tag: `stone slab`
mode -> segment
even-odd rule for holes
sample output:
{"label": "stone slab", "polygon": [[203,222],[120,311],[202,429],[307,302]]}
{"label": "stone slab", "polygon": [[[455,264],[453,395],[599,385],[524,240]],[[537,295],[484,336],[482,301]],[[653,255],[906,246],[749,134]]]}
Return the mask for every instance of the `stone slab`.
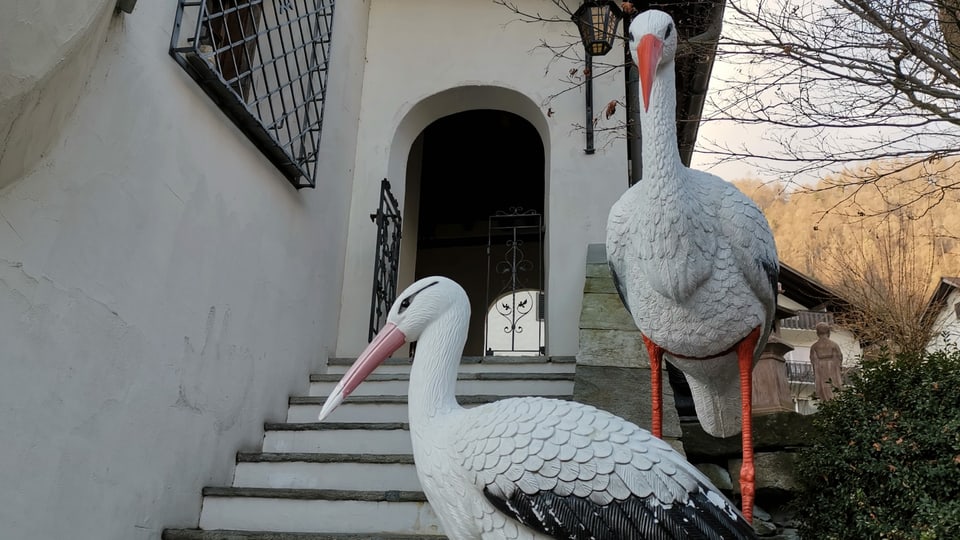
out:
{"label": "stone slab", "polygon": [[592,268],[588,267],[588,274],[585,278],[584,289],[585,294],[601,293],[608,294],[618,294],[615,286],[610,274],[607,265]]}
{"label": "stone slab", "polygon": [[[755,451],[776,450],[808,446],[813,428],[811,417],[793,412],[768,414],[760,416],[753,415],[753,423],[754,447]],[[741,438],[740,434],[725,438],[718,438],[708,435],[696,421],[684,421],[681,425],[684,443],[687,454],[696,458],[737,458],[741,456]]]}
{"label": "stone slab", "polygon": [[597,329],[613,329],[628,330],[639,333],[635,323],[629,312],[624,307],[617,293],[592,293],[584,295],[580,317],[580,328]]}
{"label": "stone slab", "polygon": [[[651,426],[651,394],[649,369],[603,366],[580,365],[577,369],[574,386],[574,400],[594,406],[612,413],[649,430]],[[668,384],[664,386],[663,439],[671,438],[676,439],[681,437],[682,433],[674,402],[672,390]]]}
{"label": "stone slab", "polygon": [[[755,486],[759,496],[763,490],[771,490],[781,492],[795,492],[799,490],[799,486],[795,472],[797,454],[792,452],[770,452],[768,453],[758,453],[754,454],[755,474]],[[739,481],[742,459],[731,459],[728,463],[728,471],[731,477],[734,493],[740,493]]]}
{"label": "stone slab", "polygon": [[580,349],[577,357],[578,369],[583,365],[626,367],[630,368],[649,369],[649,359],[639,331],[633,331],[606,329],[580,329]]}
{"label": "stone slab", "polygon": [[719,465],[712,463],[703,463],[695,465],[711,482],[715,487],[723,491],[730,492],[733,488],[730,474],[727,469]]}
{"label": "stone slab", "polygon": [[588,265],[599,264],[606,264],[607,261],[605,247],[605,243],[595,243],[591,244],[588,244],[587,249],[586,261]]}

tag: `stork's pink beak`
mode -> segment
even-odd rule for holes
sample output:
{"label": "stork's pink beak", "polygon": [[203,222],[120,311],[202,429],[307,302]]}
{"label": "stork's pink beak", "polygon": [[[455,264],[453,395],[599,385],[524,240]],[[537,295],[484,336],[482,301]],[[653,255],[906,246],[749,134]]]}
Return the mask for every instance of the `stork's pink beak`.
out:
{"label": "stork's pink beak", "polygon": [[337,384],[325,402],[318,417],[321,422],[340,405],[363,381],[369,375],[393,353],[406,342],[406,336],[392,323],[387,323],[384,327],[367,346],[354,363]]}
{"label": "stork's pink beak", "polygon": [[641,84],[644,107],[644,111],[648,110],[651,91],[656,74],[656,70],[662,55],[663,43],[659,38],[652,34],[646,34],[641,39],[638,46],[637,52],[639,76]]}

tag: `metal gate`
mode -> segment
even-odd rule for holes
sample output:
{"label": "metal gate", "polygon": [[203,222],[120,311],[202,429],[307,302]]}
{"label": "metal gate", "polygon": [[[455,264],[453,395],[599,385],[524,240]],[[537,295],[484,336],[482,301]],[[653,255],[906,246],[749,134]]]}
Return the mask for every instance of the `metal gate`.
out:
{"label": "metal gate", "polygon": [[542,215],[535,211],[514,207],[505,212],[501,210],[488,218],[487,268],[487,312],[485,316],[485,351],[487,356],[510,354],[545,354],[544,317],[545,302],[543,288],[543,224]]}
{"label": "metal gate", "polygon": [[370,214],[370,218],[377,226],[377,237],[368,339],[369,342],[384,324],[386,315],[396,298],[401,234],[401,216],[398,202],[391,192],[388,180],[384,178],[381,183],[379,208],[375,214]]}

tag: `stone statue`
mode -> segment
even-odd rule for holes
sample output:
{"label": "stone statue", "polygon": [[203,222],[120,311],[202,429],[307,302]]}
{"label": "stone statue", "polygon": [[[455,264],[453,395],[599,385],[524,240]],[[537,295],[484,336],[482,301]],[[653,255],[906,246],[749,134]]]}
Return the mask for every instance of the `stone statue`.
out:
{"label": "stone statue", "polygon": [[829,338],[830,334],[830,325],[824,321],[816,324],[818,339],[810,348],[810,360],[814,374],[816,395],[822,401],[831,400],[834,396],[833,387],[842,387],[842,375],[841,371],[842,361],[842,353],[838,344]]}

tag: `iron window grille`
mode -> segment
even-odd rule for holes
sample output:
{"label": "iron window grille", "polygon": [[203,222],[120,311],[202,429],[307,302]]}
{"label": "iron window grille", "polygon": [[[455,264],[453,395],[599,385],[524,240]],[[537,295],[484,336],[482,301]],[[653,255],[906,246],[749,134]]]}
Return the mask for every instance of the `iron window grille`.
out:
{"label": "iron window grille", "polygon": [[317,164],[332,31],[334,0],[179,0],[171,42],[170,54],[297,189],[316,186]]}

